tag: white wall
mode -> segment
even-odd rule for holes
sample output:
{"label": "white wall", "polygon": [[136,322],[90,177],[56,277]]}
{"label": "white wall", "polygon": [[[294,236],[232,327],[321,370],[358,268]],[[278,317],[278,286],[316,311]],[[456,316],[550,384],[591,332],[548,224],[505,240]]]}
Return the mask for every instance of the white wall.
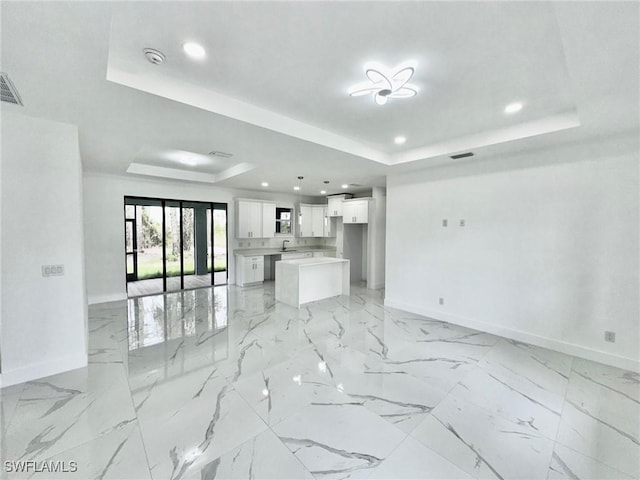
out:
{"label": "white wall", "polygon": [[[2,240],[1,244],[2,264],[2,322],[0,336],[2,359],[2,384],[5,386],[85,366],[87,362],[86,327],[86,308],[84,282],[83,229],[81,168],[76,127],[2,111]],[[64,276],[43,278],[41,265],[64,264]]]}
{"label": "white wall", "polygon": [[[439,169],[394,175],[387,179],[387,275],[386,304],[425,315],[634,370],[639,370],[640,319],[639,300],[639,184],[637,139],[625,139],[493,161],[486,159]],[[604,330],[617,332],[617,343],[605,343]],[[450,220],[448,229],[440,226],[443,218]],[[459,227],[459,219],[466,219],[466,228]],[[438,305],[439,296],[445,299],[445,305]]]}
{"label": "white wall", "polygon": [[[86,249],[86,278],[89,304],[125,299],[126,293],[124,243],[124,196],[133,196],[224,203],[228,203],[229,273],[229,283],[234,283],[235,259],[232,252],[237,248],[274,248],[282,245],[282,239],[266,239],[236,240],[235,235],[235,198],[247,198],[276,201],[278,206],[291,207],[298,204],[300,198],[296,195],[279,194],[267,192],[226,189],[203,184],[155,179],[139,176],[119,176],[90,173],[85,173],[84,178],[85,239]],[[303,245],[330,244],[335,241],[327,239],[298,239],[289,237],[292,241],[289,246],[297,244]],[[318,203],[319,199],[303,196],[302,201],[308,203]]]}
{"label": "white wall", "polygon": [[376,289],[385,287],[385,258],[386,226],[386,189],[379,187],[372,188],[372,197],[368,227],[368,279],[368,288]]}

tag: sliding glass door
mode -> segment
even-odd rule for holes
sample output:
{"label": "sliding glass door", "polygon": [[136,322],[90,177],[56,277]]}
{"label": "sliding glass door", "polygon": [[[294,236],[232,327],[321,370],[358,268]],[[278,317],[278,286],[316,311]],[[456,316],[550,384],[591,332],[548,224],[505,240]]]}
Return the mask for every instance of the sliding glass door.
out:
{"label": "sliding glass door", "polygon": [[126,277],[129,296],[135,296],[174,291],[227,283],[227,205],[223,203],[190,202],[177,200],[133,197],[125,197],[125,237]]}
{"label": "sliding glass door", "polygon": [[207,270],[212,276],[215,285],[226,283],[227,275],[227,213],[226,204],[213,204],[212,207],[207,209],[207,229],[211,234],[208,239],[207,256]]}
{"label": "sliding glass door", "polygon": [[164,258],[166,281],[166,286],[164,291],[169,292],[182,290],[182,285],[181,256],[182,246],[180,204],[179,202],[172,202],[166,201],[164,209],[165,226],[164,241],[165,254]]}

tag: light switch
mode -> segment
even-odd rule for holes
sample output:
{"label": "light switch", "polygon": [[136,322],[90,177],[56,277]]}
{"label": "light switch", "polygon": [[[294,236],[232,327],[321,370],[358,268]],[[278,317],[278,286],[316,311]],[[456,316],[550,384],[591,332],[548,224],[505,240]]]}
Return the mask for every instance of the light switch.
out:
{"label": "light switch", "polygon": [[40,268],[42,268],[42,276],[44,277],[57,276],[63,276],[64,274],[64,265],[60,264],[58,265],[44,265]]}

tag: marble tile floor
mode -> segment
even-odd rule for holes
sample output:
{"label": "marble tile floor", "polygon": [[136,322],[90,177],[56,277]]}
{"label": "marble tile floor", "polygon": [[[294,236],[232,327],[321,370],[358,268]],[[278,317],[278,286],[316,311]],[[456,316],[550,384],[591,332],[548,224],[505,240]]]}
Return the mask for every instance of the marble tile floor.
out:
{"label": "marble tile floor", "polygon": [[[640,377],[633,373],[382,306],[382,292],[353,286],[352,294],[312,303],[297,309],[275,302],[273,283],[243,289],[233,286],[212,287],[92,306],[89,311],[89,367],[0,390],[2,478],[194,479],[343,479],[350,478],[381,479],[631,479],[640,477]],[[76,473],[7,473],[6,462],[35,461],[37,466],[77,463]]]}

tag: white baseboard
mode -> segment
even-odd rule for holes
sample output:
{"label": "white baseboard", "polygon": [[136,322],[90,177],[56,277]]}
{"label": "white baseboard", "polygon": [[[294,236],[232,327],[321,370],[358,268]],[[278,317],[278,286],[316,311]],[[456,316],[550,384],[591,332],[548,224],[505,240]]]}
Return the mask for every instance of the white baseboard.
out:
{"label": "white baseboard", "polygon": [[446,322],[504,337],[510,339],[527,343],[585,359],[636,372],[640,372],[640,361],[567,342],[523,331],[450,314],[443,312],[392,300],[387,298],[384,303],[387,306]]}
{"label": "white baseboard", "polygon": [[15,370],[3,371],[1,380],[0,387],[5,387],[41,378],[79,368],[87,367],[88,359],[87,355],[76,355],[29,365]]}
{"label": "white baseboard", "polygon": [[123,300],[127,300],[127,293],[115,293],[117,294],[99,295],[88,295],[88,304],[91,305],[110,302]]}

